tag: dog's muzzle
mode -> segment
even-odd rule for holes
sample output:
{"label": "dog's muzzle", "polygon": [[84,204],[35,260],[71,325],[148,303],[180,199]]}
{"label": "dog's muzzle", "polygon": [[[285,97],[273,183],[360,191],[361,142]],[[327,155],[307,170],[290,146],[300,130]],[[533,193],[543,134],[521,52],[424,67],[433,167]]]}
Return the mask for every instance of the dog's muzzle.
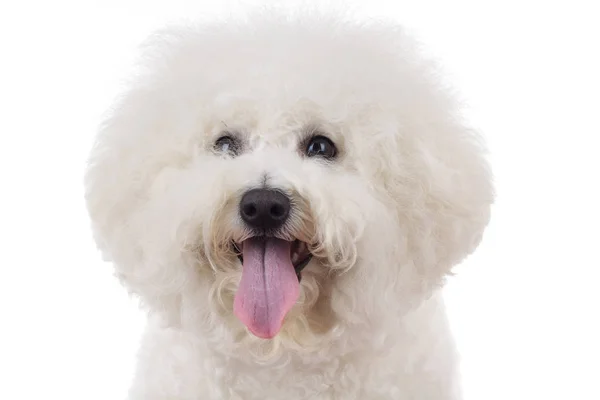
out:
{"label": "dog's muzzle", "polygon": [[306,243],[297,240],[289,241],[276,237],[277,233],[284,227],[289,217],[291,209],[290,199],[282,192],[270,189],[253,189],[243,194],[239,207],[240,216],[244,222],[256,235],[240,243],[234,243],[242,266],[242,277],[234,301],[234,313],[254,335],[263,338],[272,338],[279,332],[285,316],[297,301],[300,288],[301,271],[310,261],[312,256]]}

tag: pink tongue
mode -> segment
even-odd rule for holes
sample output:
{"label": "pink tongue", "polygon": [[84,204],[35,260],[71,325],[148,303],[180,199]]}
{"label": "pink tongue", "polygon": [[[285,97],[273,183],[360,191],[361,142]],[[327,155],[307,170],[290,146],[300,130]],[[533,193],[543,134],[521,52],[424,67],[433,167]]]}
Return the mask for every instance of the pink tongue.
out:
{"label": "pink tongue", "polygon": [[299,294],[299,282],[290,257],[291,243],[286,241],[274,238],[251,238],[243,242],[243,267],[241,281],[234,300],[234,313],[247,327],[256,336],[267,339],[274,337],[279,331],[285,316],[295,303]]}

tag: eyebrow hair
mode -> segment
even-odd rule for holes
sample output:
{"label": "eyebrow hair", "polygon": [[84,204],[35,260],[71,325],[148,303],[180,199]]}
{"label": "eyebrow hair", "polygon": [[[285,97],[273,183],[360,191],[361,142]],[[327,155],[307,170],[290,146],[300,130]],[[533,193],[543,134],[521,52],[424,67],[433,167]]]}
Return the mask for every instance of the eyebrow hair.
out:
{"label": "eyebrow hair", "polygon": [[323,133],[324,134],[321,124],[315,122],[311,122],[303,126],[302,130],[302,134],[308,136],[312,136],[319,133]]}

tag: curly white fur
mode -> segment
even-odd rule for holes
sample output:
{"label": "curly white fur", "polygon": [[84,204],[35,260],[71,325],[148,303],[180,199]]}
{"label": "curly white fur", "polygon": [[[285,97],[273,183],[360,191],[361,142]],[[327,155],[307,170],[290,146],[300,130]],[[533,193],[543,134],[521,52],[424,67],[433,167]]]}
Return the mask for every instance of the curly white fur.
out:
{"label": "curly white fur", "polygon": [[[456,102],[436,76],[435,67],[419,54],[413,41],[395,26],[384,23],[352,23],[340,18],[310,15],[294,17],[265,14],[241,20],[164,30],[148,40],[139,72],[99,132],[86,177],[86,196],[96,241],[126,287],[140,298],[151,316],[140,354],[139,367],[130,395],[130,399],[289,399],[459,399],[455,353],[438,290],[453,266],[475,249],[487,224],[493,192],[480,138],[459,119]],[[242,270],[230,244],[249,236],[238,215],[237,205],[244,190],[266,184],[286,192],[295,204],[287,236],[308,242],[315,257],[303,273],[299,298],[276,338],[267,341],[251,335],[233,314],[233,300]],[[301,157],[297,146],[311,130],[326,133],[337,145],[341,156],[331,164]],[[214,153],[213,143],[225,131],[241,135],[246,150],[236,159]]]}

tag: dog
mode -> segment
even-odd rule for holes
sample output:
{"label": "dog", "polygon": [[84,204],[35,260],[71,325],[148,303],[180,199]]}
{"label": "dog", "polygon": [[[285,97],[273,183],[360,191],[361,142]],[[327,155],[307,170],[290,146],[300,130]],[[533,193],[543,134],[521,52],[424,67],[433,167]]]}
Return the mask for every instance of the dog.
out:
{"label": "dog", "polygon": [[460,102],[442,81],[436,64],[424,56],[416,41],[392,22],[354,20],[331,15],[258,13],[245,18],[165,28],[146,40],[133,78],[103,121],[90,155],[85,177],[85,196],[95,240],[104,258],[113,264],[117,276],[149,313],[129,398],[133,400],[384,399],[454,400],[462,398],[457,356],[440,291],[453,268],[476,249],[488,223],[494,196],[491,172],[481,137],[460,117]]}

